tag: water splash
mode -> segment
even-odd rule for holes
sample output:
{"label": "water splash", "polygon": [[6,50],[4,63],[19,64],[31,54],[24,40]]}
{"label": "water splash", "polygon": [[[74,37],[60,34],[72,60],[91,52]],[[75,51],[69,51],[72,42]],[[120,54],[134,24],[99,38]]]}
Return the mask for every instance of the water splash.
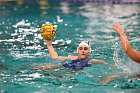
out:
{"label": "water splash", "polygon": [[123,56],[119,55],[121,51],[121,50],[122,49],[117,47],[121,45],[117,44],[119,43],[115,43],[115,50],[113,55],[113,59],[115,63],[115,65],[119,68],[117,69],[122,69],[124,72],[125,74],[125,72],[129,74],[133,74],[138,73],[139,75],[140,69],[140,64],[135,62],[132,60],[125,54]]}
{"label": "water splash", "polygon": [[113,57],[114,63],[115,61],[115,66],[117,66],[119,70],[120,69],[121,69],[125,71],[126,67],[123,62],[123,58],[121,56],[120,58],[119,52],[122,50],[118,47],[119,45],[120,44],[116,42],[114,46],[115,47]]}

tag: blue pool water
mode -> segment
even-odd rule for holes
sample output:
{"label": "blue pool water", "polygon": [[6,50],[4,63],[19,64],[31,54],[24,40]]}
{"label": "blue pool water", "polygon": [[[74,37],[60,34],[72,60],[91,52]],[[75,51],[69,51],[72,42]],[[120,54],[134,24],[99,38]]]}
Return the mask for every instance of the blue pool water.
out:
{"label": "blue pool water", "polygon": [[[140,74],[140,64],[138,64],[129,59],[122,49],[118,34],[113,30],[113,22],[119,22],[123,26],[130,41],[132,45],[136,50],[140,51],[140,6],[136,4],[137,5],[128,5],[88,3],[84,3],[56,2],[47,2],[47,0],[42,0],[34,2],[25,2],[21,0],[7,2],[5,1],[0,2],[0,63],[0,93],[140,93],[140,79],[128,78],[120,78],[113,81],[108,84],[104,85],[99,83],[105,80],[107,75],[126,74]],[[91,58],[100,59],[104,60],[110,64],[114,65],[115,67],[105,64],[94,64],[90,67],[84,68],[83,70],[74,72],[69,70],[63,69],[44,71],[41,70],[39,71],[32,69],[40,65],[55,64],[60,65],[65,62],[59,62],[51,59],[43,39],[42,38],[39,33],[39,29],[44,22],[49,22],[57,26],[57,35],[53,40],[54,46],[59,55],[63,56],[72,55],[76,55],[76,48],[79,42],[83,40],[89,41],[92,49],[90,56]]]}

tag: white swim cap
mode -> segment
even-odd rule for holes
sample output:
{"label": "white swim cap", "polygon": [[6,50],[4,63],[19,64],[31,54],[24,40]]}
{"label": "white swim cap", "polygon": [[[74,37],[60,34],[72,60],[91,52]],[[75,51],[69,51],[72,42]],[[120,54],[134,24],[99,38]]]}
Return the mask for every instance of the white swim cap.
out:
{"label": "white swim cap", "polygon": [[79,47],[83,45],[88,46],[86,47],[90,48],[90,46],[87,42],[83,41],[79,44],[78,48]]}
{"label": "white swim cap", "polygon": [[83,45],[84,45],[89,48],[90,53],[92,49],[91,48],[89,44],[89,42],[83,41],[82,41],[77,48],[77,54],[78,52],[78,48]]}

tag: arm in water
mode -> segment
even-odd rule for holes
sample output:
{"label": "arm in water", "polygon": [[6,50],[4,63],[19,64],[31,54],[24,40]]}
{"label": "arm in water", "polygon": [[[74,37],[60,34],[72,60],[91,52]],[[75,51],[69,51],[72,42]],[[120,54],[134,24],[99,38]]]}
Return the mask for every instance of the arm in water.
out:
{"label": "arm in water", "polygon": [[119,23],[114,23],[114,27],[113,28],[117,31],[120,36],[120,39],[122,44],[122,48],[123,48],[125,52],[129,57],[130,58],[135,61],[135,62],[140,63],[140,52],[137,51],[132,48],[131,45],[128,40],[123,28],[121,27]]}
{"label": "arm in water", "polygon": [[103,81],[99,83],[106,84],[107,84],[113,81],[114,80],[118,79],[119,78],[131,78],[140,79],[140,74],[120,74],[116,75],[107,75],[104,81]]}

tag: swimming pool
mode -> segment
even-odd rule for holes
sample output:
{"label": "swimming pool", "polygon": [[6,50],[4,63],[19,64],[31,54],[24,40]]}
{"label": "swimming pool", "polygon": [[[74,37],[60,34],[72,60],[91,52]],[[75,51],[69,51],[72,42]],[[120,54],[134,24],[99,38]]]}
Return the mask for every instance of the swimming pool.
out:
{"label": "swimming pool", "polygon": [[[117,79],[108,84],[104,85],[99,83],[105,79],[106,75],[113,74],[140,73],[136,71],[134,73],[134,69],[140,69],[139,65],[132,69],[131,61],[125,54],[122,49],[118,34],[114,31],[112,26],[115,21],[120,22],[125,29],[129,39],[132,45],[136,50],[140,50],[140,5],[121,5],[90,3],[84,3],[80,2],[76,3],[60,2],[48,2],[44,0],[34,0],[37,2],[25,2],[21,0],[11,2],[0,2],[0,11],[1,9],[0,18],[0,82],[0,92],[3,93],[86,93],[84,92],[91,93],[139,93],[140,89],[140,80],[131,78],[123,78]],[[76,48],[79,42],[83,40],[89,41],[92,49],[91,58],[100,59],[104,60],[110,64],[116,65],[116,68],[112,68],[112,67],[108,65],[94,64],[90,67],[89,67],[77,72],[73,72],[68,70],[62,69],[46,71],[38,71],[31,69],[41,64],[45,65],[50,64],[56,64],[61,65],[61,62],[54,61],[50,58],[46,47],[42,38],[39,33],[39,29],[43,23],[48,22],[58,26],[57,33],[56,37],[53,39],[53,43],[58,43],[54,45],[59,55],[76,55]]]}

